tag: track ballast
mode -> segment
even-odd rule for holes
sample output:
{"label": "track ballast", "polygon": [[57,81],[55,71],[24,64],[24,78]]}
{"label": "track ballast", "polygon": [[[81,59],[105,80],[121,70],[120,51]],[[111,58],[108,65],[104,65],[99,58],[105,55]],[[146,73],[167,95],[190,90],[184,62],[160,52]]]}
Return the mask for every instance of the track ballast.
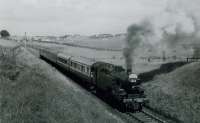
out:
{"label": "track ballast", "polygon": [[152,114],[146,111],[140,111],[142,112],[132,113],[125,113],[132,118],[140,123],[167,123],[167,122]]}

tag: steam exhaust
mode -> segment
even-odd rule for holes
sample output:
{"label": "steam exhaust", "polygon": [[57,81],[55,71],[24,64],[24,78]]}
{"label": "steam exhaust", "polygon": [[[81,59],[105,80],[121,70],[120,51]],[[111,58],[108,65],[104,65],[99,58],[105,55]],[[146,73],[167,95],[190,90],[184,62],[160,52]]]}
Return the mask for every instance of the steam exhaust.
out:
{"label": "steam exhaust", "polygon": [[144,38],[145,36],[151,32],[151,24],[147,21],[145,21],[140,24],[134,24],[129,27],[128,26],[127,33],[127,34],[125,42],[125,47],[123,51],[123,54],[125,58],[125,65],[127,73],[128,74],[132,73],[133,71],[134,56],[135,50],[139,47],[140,43]]}

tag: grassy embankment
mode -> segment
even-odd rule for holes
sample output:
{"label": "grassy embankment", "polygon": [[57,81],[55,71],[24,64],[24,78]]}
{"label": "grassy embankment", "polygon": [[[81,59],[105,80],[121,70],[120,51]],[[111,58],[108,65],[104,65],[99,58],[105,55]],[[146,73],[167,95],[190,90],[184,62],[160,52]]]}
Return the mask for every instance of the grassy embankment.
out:
{"label": "grassy embankment", "polygon": [[66,78],[60,74],[53,68],[44,62],[38,59],[22,48],[20,52],[16,55],[16,62],[13,64],[12,60],[6,60],[6,58],[0,59],[0,88],[1,116],[0,116],[2,123],[69,123],[98,123],[109,122],[109,123],[124,122],[112,114],[101,104],[93,97],[91,95],[72,83]]}
{"label": "grassy embankment", "polygon": [[153,80],[148,82],[144,84],[145,89],[149,99],[150,99],[150,106],[154,109],[166,115],[175,119],[178,119],[178,121],[186,123],[199,123],[200,119],[200,76],[199,78],[200,72],[200,63],[191,63],[175,70],[169,73],[156,76]]}

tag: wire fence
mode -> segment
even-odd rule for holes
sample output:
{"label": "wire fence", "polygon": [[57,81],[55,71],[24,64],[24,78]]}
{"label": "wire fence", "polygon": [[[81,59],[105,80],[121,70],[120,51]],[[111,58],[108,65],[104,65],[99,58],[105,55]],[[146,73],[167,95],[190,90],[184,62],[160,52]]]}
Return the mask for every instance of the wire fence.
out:
{"label": "wire fence", "polygon": [[0,61],[2,62],[6,62],[14,64],[16,64],[16,57],[20,50],[21,45],[17,45],[19,46],[12,47],[8,47],[0,46]]}

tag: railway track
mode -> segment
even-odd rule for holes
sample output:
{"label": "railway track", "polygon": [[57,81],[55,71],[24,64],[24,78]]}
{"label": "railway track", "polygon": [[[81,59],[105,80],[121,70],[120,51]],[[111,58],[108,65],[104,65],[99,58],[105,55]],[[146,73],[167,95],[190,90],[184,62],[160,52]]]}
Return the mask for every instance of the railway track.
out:
{"label": "railway track", "polygon": [[140,123],[167,123],[167,122],[152,114],[146,111],[140,111],[142,112],[132,113],[125,113],[132,118]]}

